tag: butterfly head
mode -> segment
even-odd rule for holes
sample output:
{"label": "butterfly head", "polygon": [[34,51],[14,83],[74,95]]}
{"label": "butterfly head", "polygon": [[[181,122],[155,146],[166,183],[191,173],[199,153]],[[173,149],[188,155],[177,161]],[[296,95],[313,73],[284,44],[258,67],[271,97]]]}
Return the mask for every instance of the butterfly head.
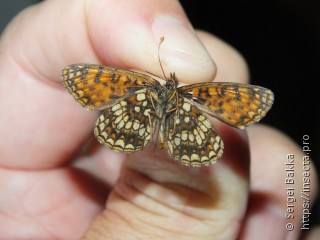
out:
{"label": "butterfly head", "polygon": [[166,79],[166,83],[165,85],[166,89],[171,90],[172,90],[176,89],[178,85],[178,81],[175,75],[175,73],[170,73],[170,78]]}

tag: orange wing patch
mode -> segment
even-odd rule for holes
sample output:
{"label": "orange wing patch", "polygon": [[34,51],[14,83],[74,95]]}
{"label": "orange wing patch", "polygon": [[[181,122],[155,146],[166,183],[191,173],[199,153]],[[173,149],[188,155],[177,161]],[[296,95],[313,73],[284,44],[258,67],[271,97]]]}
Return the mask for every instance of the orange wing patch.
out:
{"label": "orange wing patch", "polygon": [[90,64],[74,64],[66,67],[62,72],[63,83],[70,93],[75,99],[78,102],[83,106],[89,109],[96,110],[100,110],[105,108],[117,100],[122,99],[132,94],[136,91],[142,88],[154,86],[160,86],[159,82],[147,75],[138,73],[136,72],[98,65]]}
{"label": "orange wing patch", "polygon": [[242,129],[262,119],[270,109],[274,100],[274,95],[270,90],[259,86],[235,83],[199,83],[201,84],[196,84],[185,86],[178,88],[178,92],[182,95],[187,96],[189,95],[201,110],[208,114],[231,126]]}

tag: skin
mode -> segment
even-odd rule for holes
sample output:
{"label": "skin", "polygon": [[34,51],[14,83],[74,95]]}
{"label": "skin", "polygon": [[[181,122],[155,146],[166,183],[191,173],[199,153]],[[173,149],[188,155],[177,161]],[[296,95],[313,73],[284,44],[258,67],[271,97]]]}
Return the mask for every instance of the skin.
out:
{"label": "skin", "polygon": [[[280,131],[257,123],[246,131],[236,130],[219,123],[214,123],[226,146],[223,158],[209,168],[188,168],[168,159],[167,154],[151,145],[144,151],[132,155],[113,152],[98,144],[93,138],[92,128],[97,115],[80,107],[62,86],[60,76],[61,68],[72,63],[96,63],[149,72],[162,77],[157,56],[157,47],[161,36],[165,36],[165,41],[161,47],[161,59],[166,75],[174,71],[182,84],[213,81],[249,82],[247,65],[237,51],[211,34],[194,30],[178,2],[173,0],[110,0],[106,1],[92,0],[48,0],[22,11],[8,26],[0,39],[0,93],[1,131],[0,146],[0,234],[5,239],[206,239],[297,239],[300,233],[299,229],[302,212],[301,198],[297,196],[293,231],[286,230],[286,193],[284,183],[287,154],[292,153],[295,157],[295,189],[301,189],[302,169],[299,162],[303,155],[300,148]],[[310,176],[311,182],[311,203],[317,195],[317,178],[314,167],[311,162]],[[320,233],[317,228],[310,236]]]}

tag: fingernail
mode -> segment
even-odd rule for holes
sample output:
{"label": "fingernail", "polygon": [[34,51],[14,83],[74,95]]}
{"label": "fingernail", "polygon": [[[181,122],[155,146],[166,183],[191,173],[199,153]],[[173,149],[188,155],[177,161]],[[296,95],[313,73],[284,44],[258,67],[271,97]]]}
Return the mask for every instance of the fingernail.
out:
{"label": "fingernail", "polygon": [[[155,39],[159,39],[164,36],[164,41],[160,48],[160,57],[165,73],[175,72],[179,81],[188,83],[192,83],[212,80],[216,71],[215,65],[209,54],[194,32],[191,26],[187,26],[179,20],[171,16],[157,16],[152,25],[152,29]],[[183,76],[183,79],[179,79],[179,76]]]}

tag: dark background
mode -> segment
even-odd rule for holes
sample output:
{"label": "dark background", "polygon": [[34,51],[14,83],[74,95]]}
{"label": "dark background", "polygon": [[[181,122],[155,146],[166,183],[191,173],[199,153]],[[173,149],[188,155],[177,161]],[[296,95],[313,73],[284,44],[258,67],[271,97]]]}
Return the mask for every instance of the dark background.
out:
{"label": "dark background", "polygon": [[[292,0],[288,1],[282,0],[241,0],[217,0],[213,1],[197,0],[182,0],[181,2],[194,27],[211,32],[234,46],[247,60],[250,70],[252,84],[261,85],[269,88],[275,93],[275,103],[263,122],[279,129],[295,140],[297,144],[302,145],[304,135],[310,135],[311,155],[319,172],[320,132],[319,121],[320,107],[318,97],[320,97],[319,87],[320,75],[320,0],[314,0]],[[320,199],[311,213],[312,224],[320,223]],[[294,167],[302,167],[297,159]]]}
{"label": "dark background", "polygon": [[[232,45],[243,54],[249,65],[251,76],[251,83],[267,87],[273,90],[275,94],[275,104],[263,122],[280,129],[301,145],[305,134],[310,136],[311,154],[319,171],[320,133],[320,127],[316,124],[320,119],[315,113],[319,113],[319,100],[320,94],[319,90],[320,72],[320,0],[241,0],[210,0],[182,0],[181,2],[194,27],[211,32]],[[40,1],[30,0],[14,0],[8,1],[0,0],[0,32],[17,12],[29,5]],[[314,222],[319,223],[320,211],[316,205],[311,216]]]}

